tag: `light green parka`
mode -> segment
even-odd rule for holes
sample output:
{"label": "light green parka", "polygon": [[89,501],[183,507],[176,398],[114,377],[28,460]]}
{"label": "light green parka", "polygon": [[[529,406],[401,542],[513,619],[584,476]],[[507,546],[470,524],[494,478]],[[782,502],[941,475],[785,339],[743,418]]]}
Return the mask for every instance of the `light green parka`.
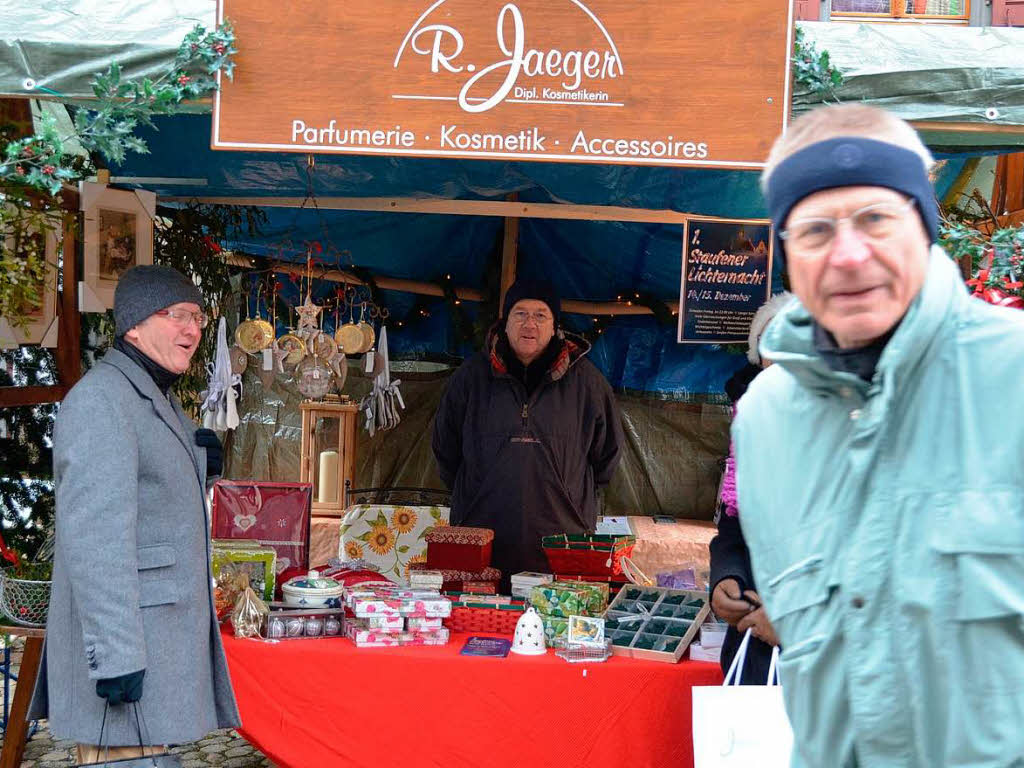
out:
{"label": "light green parka", "polygon": [[793,768],[936,768],[958,766],[989,768],[1024,765],[1024,311],[996,308],[970,297],[954,264],[940,248],[933,246],[925,284],[881,355],[872,383],[830,369],[814,352],[811,317],[796,301],[774,319],[762,339],[761,354],[776,363],[756,379],[740,402],[733,427],[741,524],[751,553],[756,581],[783,648],[779,670],[797,746]]}

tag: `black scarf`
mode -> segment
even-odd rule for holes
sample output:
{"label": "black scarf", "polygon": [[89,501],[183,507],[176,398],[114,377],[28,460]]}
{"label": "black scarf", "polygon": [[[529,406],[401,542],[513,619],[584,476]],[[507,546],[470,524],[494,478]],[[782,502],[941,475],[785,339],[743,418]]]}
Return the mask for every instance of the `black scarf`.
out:
{"label": "black scarf", "polygon": [[565,341],[555,335],[544,350],[528,365],[524,365],[515,354],[508,341],[506,332],[502,329],[499,334],[498,345],[498,352],[504,361],[509,375],[523,384],[529,397],[541,383],[562,350]]}
{"label": "black scarf", "polygon": [[114,348],[126,355],[150,375],[162,393],[167,396],[172,385],[180,378],[180,374],[173,373],[164,368],[150,358],[132,344],[126,340],[124,336],[120,336],[115,339]]}
{"label": "black scarf", "polygon": [[854,374],[870,384],[873,378],[878,362],[885,347],[898,325],[877,340],[864,347],[845,349],[839,347],[831,333],[815,322],[813,326],[813,337],[815,350],[832,370]]}

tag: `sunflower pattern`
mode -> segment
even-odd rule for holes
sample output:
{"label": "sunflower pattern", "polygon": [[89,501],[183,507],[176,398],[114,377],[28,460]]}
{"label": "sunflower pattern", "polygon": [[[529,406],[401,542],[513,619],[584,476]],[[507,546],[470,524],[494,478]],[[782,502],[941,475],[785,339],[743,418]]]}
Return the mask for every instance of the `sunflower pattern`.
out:
{"label": "sunflower pattern", "polygon": [[349,509],[342,521],[339,557],[344,560],[363,559],[377,567],[381,573],[397,581],[407,581],[409,564],[426,561],[426,548],[425,533],[429,528],[448,525],[449,511],[448,507],[432,506],[358,505]]}

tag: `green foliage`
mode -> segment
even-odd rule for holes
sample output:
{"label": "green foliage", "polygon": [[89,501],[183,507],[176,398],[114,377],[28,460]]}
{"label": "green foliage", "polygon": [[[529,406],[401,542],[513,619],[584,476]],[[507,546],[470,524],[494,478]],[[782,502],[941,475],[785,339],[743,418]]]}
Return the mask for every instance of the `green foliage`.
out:
{"label": "green foliage", "polygon": [[46,249],[47,234],[60,227],[61,213],[51,198],[31,199],[22,188],[0,193],[0,316],[7,319],[16,327],[23,327],[31,313],[40,307],[47,276]]}
{"label": "green foliage", "polygon": [[974,289],[974,295],[994,304],[1019,308],[1024,308],[1024,233],[1024,225],[992,229],[990,235],[971,224],[962,222],[946,222],[940,229],[940,243],[955,260],[964,261],[968,259],[971,266],[971,276],[967,283]]}
{"label": "green foliage", "polygon": [[824,101],[828,96],[840,101],[834,91],[843,85],[844,79],[841,71],[832,65],[828,51],[818,51],[815,45],[804,37],[803,30],[797,26],[792,60],[794,67],[794,80],[810,91],[821,95]]}
{"label": "green foliage", "polygon": [[53,195],[60,191],[62,183],[78,181],[94,170],[74,153],[65,151],[65,142],[74,137],[90,152],[98,152],[114,163],[123,163],[127,152],[146,153],[148,148],[142,139],[133,134],[138,125],[153,126],[151,115],[174,113],[186,101],[203,98],[218,88],[214,75],[219,71],[231,78],[233,73],[234,33],[229,21],[208,32],[198,25],[184,38],[171,68],[157,79],[122,81],[120,66],[113,61],[105,73],[96,75],[92,85],[96,101],[96,109],[79,109],[74,119],[77,136],[61,137],[52,118],[44,117],[39,132],[29,137],[7,143],[0,157],[0,180],[14,186],[23,186]]}

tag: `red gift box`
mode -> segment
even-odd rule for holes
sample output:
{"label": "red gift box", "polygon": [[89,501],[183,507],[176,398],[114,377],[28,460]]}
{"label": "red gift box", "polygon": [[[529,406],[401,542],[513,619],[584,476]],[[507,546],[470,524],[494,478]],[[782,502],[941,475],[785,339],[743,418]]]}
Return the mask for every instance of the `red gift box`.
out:
{"label": "red gift box", "polygon": [[274,548],[277,554],[277,584],[281,585],[290,578],[307,572],[310,547],[311,503],[311,484],[274,482],[218,480],[214,485],[212,512],[212,538],[239,539],[253,539]]}
{"label": "red gift box", "polygon": [[432,569],[447,570],[480,571],[490,565],[494,534],[493,530],[484,528],[441,526],[437,526],[426,530],[424,537],[427,543],[427,563]]}
{"label": "red gift box", "polygon": [[501,571],[491,566],[478,571],[467,571],[455,569],[438,569],[432,568],[426,563],[414,563],[409,566],[409,571],[422,570],[437,570],[441,572],[443,581],[441,590],[447,592],[463,592],[463,583],[472,582],[489,582],[494,584],[496,594],[497,586],[501,579]]}

